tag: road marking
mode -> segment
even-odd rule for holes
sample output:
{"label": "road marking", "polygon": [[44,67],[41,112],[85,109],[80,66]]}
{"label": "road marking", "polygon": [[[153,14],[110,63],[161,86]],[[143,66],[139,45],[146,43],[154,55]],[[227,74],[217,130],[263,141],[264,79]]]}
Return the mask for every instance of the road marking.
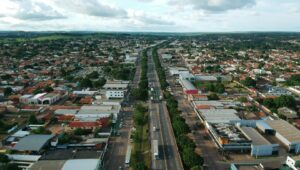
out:
{"label": "road marking", "polygon": [[160,112],[160,109],[158,108],[159,106],[159,104],[156,104],[156,109],[159,111],[157,112],[159,124],[160,129],[159,127],[161,139],[163,143],[164,147],[161,149],[163,149],[163,153],[164,157],[165,168],[168,169],[166,158],[165,147],[165,143],[162,133],[162,127],[161,129],[162,125],[161,127],[160,114],[159,116]]}

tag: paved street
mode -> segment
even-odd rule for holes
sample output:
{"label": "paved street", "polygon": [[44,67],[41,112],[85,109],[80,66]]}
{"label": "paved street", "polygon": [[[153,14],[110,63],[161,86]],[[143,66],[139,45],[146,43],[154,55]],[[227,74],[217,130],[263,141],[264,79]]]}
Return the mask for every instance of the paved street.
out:
{"label": "paved street", "polygon": [[[150,119],[150,124],[152,129],[154,126],[158,127],[157,131],[151,130],[151,139],[154,140],[154,139],[159,140],[160,160],[152,159],[152,169],[162,169],[177,170],[183,169],[179,153],[177,149],[176,142],[170,120],[168,112],[166,107],[166,103],[161,101],[153,102],[150,101],[149,103]],[[162,97],[162,91],[161,93],[160,85],[153,61],[152,56],[152,51],[148,50],[148,75],[149,83]]]}
{"label": "paved street", "polygon": [[104,169],[111,170],[116,170],[120,167],[124,168],[126,155],[127,148],[130,143],[129,141],[130,135],[130,131],[133,126],[132,109],[131,105],[132,106],[133,102],[131,98],[130,91],[138,87],[138,84],[140,79],[141,71],[140,60],[138,57],[136,68],[136,72],[133,80],[131,84],[130,85],[130,90],[127,95],[126,98],[125,102],[127,102],[127,106],[126,107],[122,107],[122,112],[119,116],[119,121],[122,121],[123,126],[119,129],[120,136],[112,137],[111,138],[108,149],[107,154],[105,157]]}

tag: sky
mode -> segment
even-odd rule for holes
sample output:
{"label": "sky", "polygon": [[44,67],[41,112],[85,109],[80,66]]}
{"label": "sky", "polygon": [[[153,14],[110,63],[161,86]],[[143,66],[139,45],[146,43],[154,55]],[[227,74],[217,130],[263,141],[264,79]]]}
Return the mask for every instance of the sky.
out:
{"label": "sky", "polygon": [[0,31],[100,31],[143,32],[236,32],[259,31],[285,31],[300,32],[300,0],[0,0]]}

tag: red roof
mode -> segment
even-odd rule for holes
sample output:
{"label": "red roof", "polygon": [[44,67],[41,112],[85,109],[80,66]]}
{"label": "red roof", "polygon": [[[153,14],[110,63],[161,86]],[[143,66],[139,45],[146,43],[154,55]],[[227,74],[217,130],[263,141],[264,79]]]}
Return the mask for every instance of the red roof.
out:
{"label": "red roof", "polygon": [[215,108],[211,105],[197,105],[197,107],[196,105],[197,109],[208,109]]}
{"label": "red roof", "polygon": [[99,122],[88,122],[74,121],[75,122],[71,122],[69,125],[69,127],[74,128],[90,128],[101,127],[101,123]]}
{"label": "red roof", "polygon": [[75,116],[73,115],[62,115],[58,117],[58,121],[72,121],[73,120]]}

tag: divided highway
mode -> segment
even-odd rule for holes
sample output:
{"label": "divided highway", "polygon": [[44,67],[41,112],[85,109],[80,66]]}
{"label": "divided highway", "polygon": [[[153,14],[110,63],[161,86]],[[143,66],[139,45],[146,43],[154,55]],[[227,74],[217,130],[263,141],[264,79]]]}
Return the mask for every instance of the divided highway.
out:
{"label": "divided highway", "polygon": [[[152,166],[151,169],[158,170],[182,170],[183,168],[179,153],[177,147],[176,142],[169,115],[166,107],[166,103],[158,100],[154,101],[149,101],[150,122],[151,136],[151,140],[158,140],[159,148],[159,159],[156,159],[152,153]],[[163,96],[160,86],[158,76],[156,72],[155,65],[153,61],[152,51],[151,49],[147,51],[148,57],[148,79],[150,87],[154,89],[157,93]],[[153,153],[153,145],[152,147],[152,151]]]}

